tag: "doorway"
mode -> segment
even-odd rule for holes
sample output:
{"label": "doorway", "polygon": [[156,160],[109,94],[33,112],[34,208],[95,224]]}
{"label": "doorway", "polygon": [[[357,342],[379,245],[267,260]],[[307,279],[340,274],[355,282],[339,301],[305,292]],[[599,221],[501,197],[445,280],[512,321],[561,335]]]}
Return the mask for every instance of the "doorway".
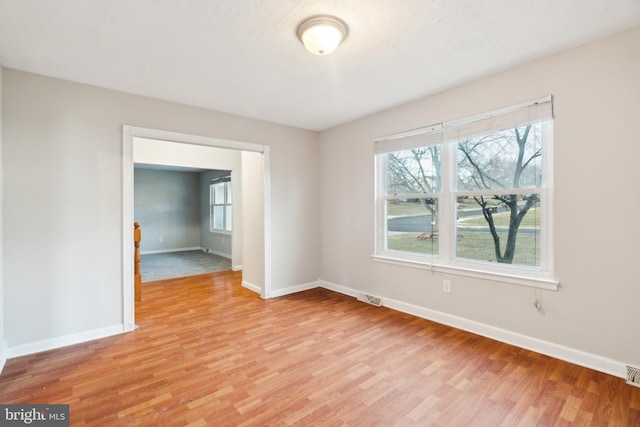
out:
{"label": "doorway", "polygon": [[[251,251],[243,251],[242,263],[243,275],[243,285],[259,293],[264,298],[269,294],[271,283],[270,270],[270,231],[269,146],[256,144],[135,127],[124,125],[123,130],[123,220],[122,228],[123,238],[123,326],[125,331],[135,330],[135,314],[133,280],[133,244],[132,240],[133,214],[133,184],[134,154],[139,140],[144,140],[154,149],[150,151],[159,157],[151,162],[162,164],[162,156],[166,157],[167,143],[178,151],[170,155],[173,161],[189,166],[180,151],[185,152],[213,148],[235,150],[241,152],[242,162],[248,167],[242,168],[243,176],[239,178],[244,182],[242,196],[248,206],[244,206],[241,222],[252,234]],[[255,247],[257,232],[263,245]],[[203,164],[190,164],[195,167],[208,167]],[[246,197],[252,191],[252,197]],[[248,277],[245,284],[245,272]],[[242,247],[248,247],[241,242]]]}
{"label": "doorway", "polygon": [[[157,145],[159,150],[163,145],[134,138],[134,221],[140,224],[143,238],[140,244],[140,270],[142,283],[190,276],[226,270],[242,270],[242,201],[240,195],[242,181],[232,183],[231,175],[241,176],[240,151],[202,146],[205,151],[211,152],[212,166],[229,168],[223,170],[143,163],[145,152]],[[174,159],[169,157],[164,163],[169,163]]]}

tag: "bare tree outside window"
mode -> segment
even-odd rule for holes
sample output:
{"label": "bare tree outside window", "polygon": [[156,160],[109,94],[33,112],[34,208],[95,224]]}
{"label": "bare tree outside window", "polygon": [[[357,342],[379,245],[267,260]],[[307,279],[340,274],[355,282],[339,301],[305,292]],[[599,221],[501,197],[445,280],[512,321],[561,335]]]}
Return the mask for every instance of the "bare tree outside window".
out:
{"label": "bare tree outside window", "polygon": [[553,281],[553,218],[552,211],[553,175],[552,154],[553,136],[553,100],[551,96],[447,122],[441,122],[377,138],[374,142],[375,168],[375,242],[373,260],[381,262],[428,269],[432,271],[482,277],[525,284]]}
{"label": "bare tree outside window", "polygon": [[[448,208],[456,220],[454,241],[456,257],[465,259],[531,266],[539,266],[540,258],[539,236],[540,223],[537,211],[541,203],[540,188],[542,181],[542,144],[545,124],[539,123],[495,132],[442,145],[434,145],[386,153],[386,207],[387,249],[434,255],[438,255],[438,246],[442,191],[449,191],[451,195],[448,199],[456,206]],[[453,157],[451,175],[456,183],[443,183],[443,150],[450,146]],[[430,245],[415,240],[430,240]]]}
{"label": "bare tree outside window", "polygon": [[[542,136],[542,124],[535,124],[498,132],[458,142],[457,177],[458,191],[463,193],[468,190],[469,194],[464,200],[472,200],[479,207],[492,239],[496,262],[510,264],[514,262],[520,230],[524,219],[540,202],[540,195],[535,189],[541,186]],[[496,220],[498,216],[506,217],[500,227]],[[534,237],[539,225],[534,219]],[[526,193],[514,190],[532,189]],[[481,193],[486,191],[495,192],[489,195]],[[536,260],[527,263],[538,264]]]}
{"label": "bare tree outside window", "polygon": [[429,230],[425,228],[423,238],[428,233],[437,233],[438,215],[438,208],[437,197],[432,196],[441,191],[441,145],[425,147],[392,153],[388,157],[387,190],[389,194],[400,195],[398,199],[391,199],[391,203],[411,203],[421,206],[429,215],[427,220],[430,224]]}

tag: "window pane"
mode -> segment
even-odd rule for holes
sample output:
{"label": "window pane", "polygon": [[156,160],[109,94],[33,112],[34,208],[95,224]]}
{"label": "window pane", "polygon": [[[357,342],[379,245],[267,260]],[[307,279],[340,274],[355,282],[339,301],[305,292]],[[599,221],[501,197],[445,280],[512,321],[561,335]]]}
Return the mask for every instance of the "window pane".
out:
{"label": "window pane", "polygon": [[438,253],[438,200],[433,198],[427,199],[416,199],[404,200],[398,199],[388,200],[386,204],[387,240],[387,249],[420,254],[434,255]]}
{"label": "window pane", "polygon": [[224,204],[225,202],[225,193],[224,191],[225,187],[225,183],[216,183],[218,184],[214,184],[215,191],[214,204]]}
{"label": "window pane", "polygon": [[525,126],[498,132],[458,142],[457,159],[457,177],[459,190],[490,190],[512,188],[533,188],[541,186],[542,129],[543,124],[539,123],[534,125]]}
{"label": "window pane", "polygon": [[232,204],[232,198],[231,183],[230,181],[225,183],[226,191],[226,203],[228,204]]}
{"label": "window pane", "polygon": [[226,224],[225,228],[228,232],[232,230],[232,205],[228,205],[224,207],[226,211],[225,214]]}
{"label": "window pane", "polygon": [[214,207],[212,203],[210,206],[210,220],[209,218],[210,226],[210,231],[212,231],[215,229],[214,218]]}
{"label": "window pane", "polygon": [[224,206],[220,205],[213,206],[214,210],[214,228],[220,230],[224,229]]}
{"label": "window pane", "polygon": [[482,261],[497,262],[516,265],[538,267],[540,263],[540,227],[539,212],[540,206],[538,193],[527,195],[505,195],[489,197],[462,197],[458,198],[456,230],[457,237],[456,248],[456,257]]}
{"label": "window pane", "polygon": [[440,192],[441,186],[441,146],[431,146],[422,148],[402,151],[387,154],[387,194],[430,193]]}

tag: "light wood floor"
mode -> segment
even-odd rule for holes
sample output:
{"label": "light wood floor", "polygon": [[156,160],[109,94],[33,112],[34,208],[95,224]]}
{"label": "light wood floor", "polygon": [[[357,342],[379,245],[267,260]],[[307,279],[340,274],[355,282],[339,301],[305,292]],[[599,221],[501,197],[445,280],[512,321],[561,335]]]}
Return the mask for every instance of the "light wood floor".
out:
{"label": "light wood floor", "polygon": [[29,356],[9,360],[0,378],[0,403],[69,403],[72,426],[285,426],[290,425],[319,426],[640,426],[640,388],[629,386],[623,380],[385,308],[377,308],[321,288],[267,301],[240,286],[240,273],[223,272],[143,285],[143,302],[136,313],[140,329],[127,334]]}

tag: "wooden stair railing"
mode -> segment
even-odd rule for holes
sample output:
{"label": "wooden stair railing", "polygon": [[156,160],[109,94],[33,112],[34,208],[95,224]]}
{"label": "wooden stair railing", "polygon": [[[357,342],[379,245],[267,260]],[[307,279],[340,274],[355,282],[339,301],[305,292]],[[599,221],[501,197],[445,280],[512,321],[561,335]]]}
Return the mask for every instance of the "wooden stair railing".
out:
{"label": "wooden stair railing", "polygon": [[136,303],[141,302],[141,279],[142,281],[141,272],[141,266],[140,249],[141,233],[140,226],[139,222],[134,222],[134,244],[135,248],[134,259],[134,285],[135,301]]}

